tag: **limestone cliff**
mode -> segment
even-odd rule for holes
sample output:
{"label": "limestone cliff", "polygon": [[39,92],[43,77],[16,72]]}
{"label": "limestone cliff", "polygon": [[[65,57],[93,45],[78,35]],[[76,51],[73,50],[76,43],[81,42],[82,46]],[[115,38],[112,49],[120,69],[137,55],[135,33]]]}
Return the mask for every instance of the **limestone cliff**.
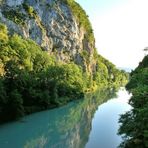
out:
{"label": "limestone cliff", "polygon": [[[77,3],[73,1],[69,2],[69,0],[0,0],[0,22],[5,23],[8,28],[9,32],[12,34],[16,33],[26,38],[30,38],[40,45],[44,49],[42,50],[47,50],[51,54],[56,55],[57,59],[65,62],[72,61],[82,66],[84,70],[91,72],[95,70],[94,50],[95,48],[93,34],[92,30],[90,28],[91,26],[87,17],[85,13],[82,9]],[[84,19],[85,19],[87,24],[83,26],[83,22],[81,23],[82,19],[81,21],[78,16],[76,16],[74,11],[75,7],[69,5],[72,3],[84,13],[78,15],[83,15]],[[89,32],[87,27],[89,26]]]}

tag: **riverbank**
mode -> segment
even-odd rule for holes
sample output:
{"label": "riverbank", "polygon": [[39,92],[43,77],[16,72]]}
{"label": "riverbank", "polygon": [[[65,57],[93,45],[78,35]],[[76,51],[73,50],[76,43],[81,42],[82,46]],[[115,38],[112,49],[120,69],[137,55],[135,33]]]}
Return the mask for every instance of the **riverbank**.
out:
{"label": "riverbank", "polygon": [[125,147],[132,148],[144,148],[148,147],[148,102],[148,56],[147,54],[139,64],[137,68],[133,71],[132,71],[130,80],[128,84],[126,86],[127,90],[133,94],[133,95],[130,100],[129,103],[132,107],[132,110],[129,112],[124,113],[126,114],[121,115],[120,121],[121,125],[119,132],[119,134],[123,134],[125,135],[122,143],[120,146],[122,148],[127,148]]}
{"label": "riverbank", "polygon": [[[0,126],[0,147],[10,148],[11,147],[19,148],[22,147],[26,148],[35,147],[42,147],[47,148],[51,147],[70,148],[81,147],[92,148],[95,144],[95,146],[99,147],[103,147],[103,145],[108,143],[110,148],[111,148],[119,144],[121,139],[116,133],[118,129],[118,119],[119,115],[129,108],[125,105],[129,97],[127,92],[124,90],[120,90],[117,94],[112,90],[106,89],[108,90],[102,90],[92,94],[87,94],[87,98],[71,102],[64,106],[57,108],[49,110],[36,113],[26,116],[22,118],[18,121],[5,124]],[[101,137],[99,139],[95,140],[97,137]],[[107,138],[108,142],[105,142]]]}
{"label": "riverbank", "polygon": [[[0,118],[1,116],[0,124],[3,124],[18,120],[24,116],[37,112],[40,112],[44,110],[50,110],[55,108],[59,108],[59,107],[67,105],[67,104],[76,100],[79,100],[87,98],[92,98],[92,96],[96,96],[94,95],[98,93],[97,92],[103,91],[104,93],[104,90],[111,91],[116,91],[120,88],[116,86],[117,87],[109,86],[111,87],[103,86],[103,85],[99,87],[96,86],[91,88],[84,92],[84,95],[82,95],[74,99],[75,98],[70,98],[72,99],[65,97],[57,98],[58,102],[56,103],[46,105],[46,107],[44,106],[40,106],[42,105],[38,106],[34,105],[35,106],[24,106],[23,108],[23,112],[24,112],[20,117],[15,119],[11,118],[9,118],[10,115],[7,116],[6,111],[2,116],[2,112]],[[12,112],[11,114],[13,114]]]}
{"label": "riverbank", "polygon": [[[8,35],[8,31],[5,25],[0,23],[0,33],[7,39],[0,38],[0,99],[0,122],[5,122],[18,119],[28,114],[38,111],[60,106],[65,104],[73,100],[79,99],[84,97],[85,91],[91,88],[96,87],[104,86],[104,87],[120,85],[126,83],[128,76],[126,72],[119,70],[110,62],[97,53],[95,48],[94,50],[93,48],[94,54],[89,57],[88,53],[84,51],[80,55],[82,59],[82,63],[77,63],[73,58],[69,61],[65,62],[66,61],[57,60],[57,52],[49,53],[45,51],[36,43],[33,40],[24,38],[16,34],[12,35]],[[93,66],[91,65],[93,60]]]}

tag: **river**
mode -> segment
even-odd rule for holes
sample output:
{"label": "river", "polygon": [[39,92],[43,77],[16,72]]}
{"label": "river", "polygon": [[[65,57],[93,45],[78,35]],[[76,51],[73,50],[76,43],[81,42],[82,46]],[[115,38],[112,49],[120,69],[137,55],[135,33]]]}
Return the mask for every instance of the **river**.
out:
{"label": "river", "polygon": [[93,94],[88,94],[85,99],[77,100],[79,101],[72,102],[62,107],[50,110],[32,114],[25,117],[18,121],[5,124],[0,126],[0,148],[115,148],[119,145],[121,141],[121,137],[117,133],[119,127],[118,118],[119,120],[119,115],[132,108],[127,103],[130,97],[130,96],[124,88],[122,88],[116,93],[111,90],[106,90],[98,91]]}

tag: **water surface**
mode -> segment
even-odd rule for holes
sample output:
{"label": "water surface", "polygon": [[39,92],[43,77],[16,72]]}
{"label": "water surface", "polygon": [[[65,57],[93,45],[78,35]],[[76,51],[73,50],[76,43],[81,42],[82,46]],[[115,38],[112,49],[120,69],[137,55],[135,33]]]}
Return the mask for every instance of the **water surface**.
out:
{"label": "water surface", "polygon": [[117,133],[119,128],[119,124],[118,122],[120,115],[131,109],[131,107],[132,106],[128,105],[128,101],[131,96],[131,95],[127,94],[129,93],[123,88],[119,90],[116,97],[99,106],[92,121],[92,129],[89,136],[89,139],[86,145],[86,148],[117,148],[121,142],[122,140],[121,136],[118,136]]}
{"label": "water surface", "polygon": [[116,148],[121,141],[121,137],[117,135],[117,133],[119,126],[118,122],[119,114],[123,113],[131,108],[127,103],[130,96],[123,88],[118,91],[117,96],[114,91],[110,90],[105,90],[99,91],[94,94],[90,94],[84,99],[70,103],[68,105],[55,109],[41,112],[30,115],[23,118],[19,121],[3,125],[0,126],[0,148]]}

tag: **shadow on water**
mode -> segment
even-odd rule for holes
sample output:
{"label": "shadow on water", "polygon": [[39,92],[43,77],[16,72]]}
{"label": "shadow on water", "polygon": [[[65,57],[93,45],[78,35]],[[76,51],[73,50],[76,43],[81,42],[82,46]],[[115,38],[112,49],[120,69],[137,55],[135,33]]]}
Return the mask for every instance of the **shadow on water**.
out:
{"label": "shadow on water", "polygon": [[92,120],[97,109],[99,105],[103,103],[112,98],[116,98],[116,94],[114,90],[102,90],[97,92],[93,94],[88,94],[85,99],[77,100],[79,101],[72,102],[65,106],[59,108],[41,112],[30,115],[25,117],[20,121],[7,124],[0,126],[0,148],[9,148],[11,147],[16,148],[22,148],[20,147],[29,148],[84,148],[89,139],[89,135],[92,127]]}

